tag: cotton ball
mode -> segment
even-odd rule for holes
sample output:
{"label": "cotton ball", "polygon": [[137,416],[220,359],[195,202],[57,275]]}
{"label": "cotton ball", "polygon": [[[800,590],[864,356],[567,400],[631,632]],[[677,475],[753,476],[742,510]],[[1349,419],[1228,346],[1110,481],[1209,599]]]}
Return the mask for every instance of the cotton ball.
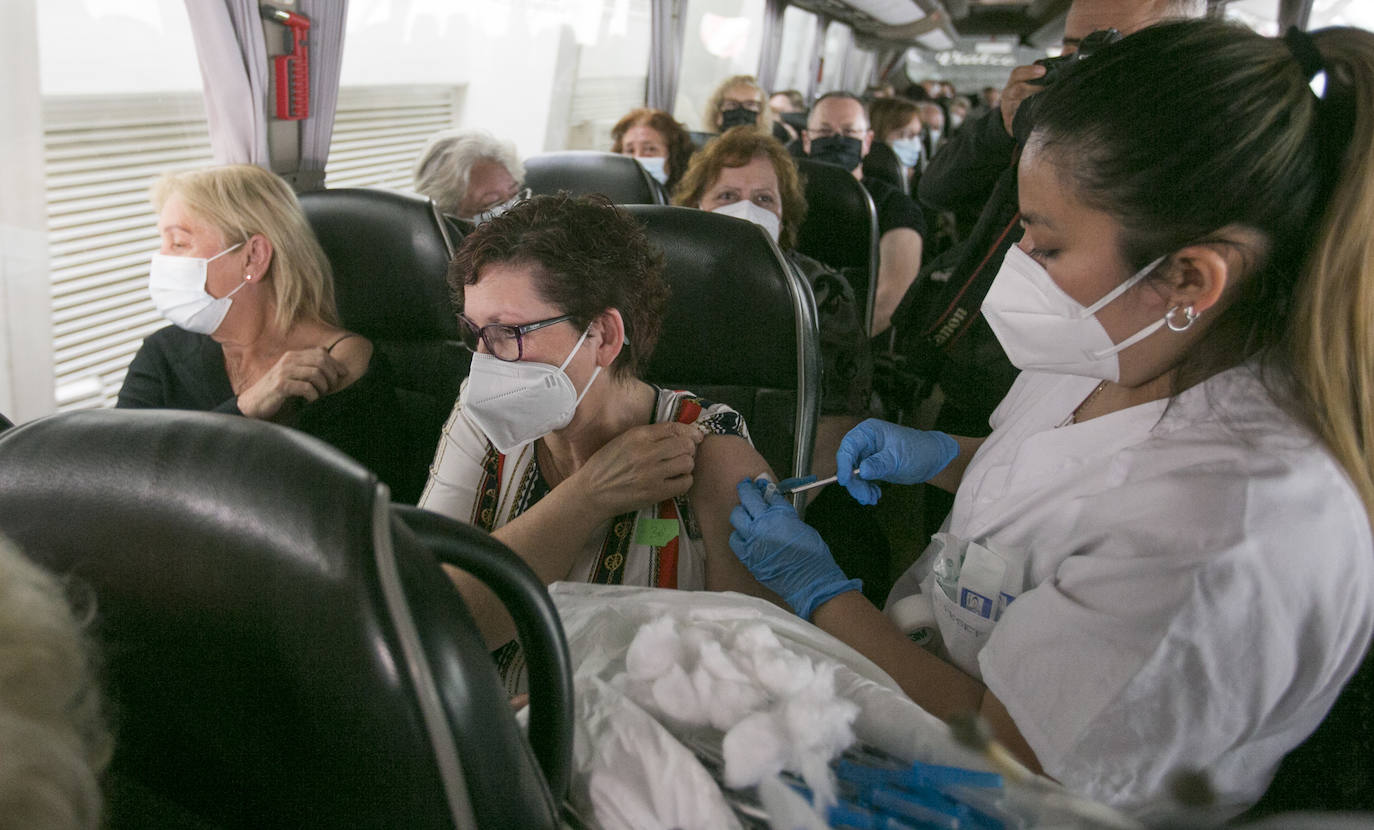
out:
{"label": "cotton ball", "polygon": [[698,654],[699,665],[716,678],[736,683],[748,683],[752,680],[736,663],[734,658],[726,653],[719,642],[712,641],[703,643]]}
{"label": "cotton ball", "polygon": [[688,675],[681,665],[674,664],[665,674],[653,681],[652,688],[653,707],[660,713],[689,724],[704,724],[707,720],[703,702],[698,696]]}
{"label": "cotton ball", "polygon": [[804,656],[794,654],[782,648],[758,650],[751,655],[753,672],[760,686],[775,696],[784,697],[800,692],[810,686],[814,679],[815,671],[811,661]]}
{"label": "cotton ball", "polygon": [[756,623],[743,627],[735,636],[735,648],[738,653],[753,654],[763,650],[781,648],[781,644],[776,635],[770,627],[761,623]]}
{"label": "cotton ball", "polygon": [[690,624],[684,626],[680,632],[682,648],[684,654],[683,665],[689,669],[695,666],[701,650],[709,643],[717,643],[716,634],[704,626]]}
{"label": "cotton ball", "polygon": [[683,643],[673,619],[665,615],[641,626],[630,645],[626,655],[626,672],[634,680],[652,680],[665,674],[673,664],[681,664],[683,656]]}
{"label": "cotton ball", "polygon": [[708,717],[713,727],[722,731],[727,731],[748,716],[765,708],[768,702],[767,698],[761,690],[749,683],[739,683],[716,679],[713,685],[713,695],[710,699],[705,698]]}
{"label": "cotton ball", "polygon": [[722,752],[725,764],[724,779],[727,786],[734,788],[754,786],[766,777],[779,773],[783,768],[788,748],[776,716],[767,712],[759,712],[745,718],[727,732],[722,743]]}

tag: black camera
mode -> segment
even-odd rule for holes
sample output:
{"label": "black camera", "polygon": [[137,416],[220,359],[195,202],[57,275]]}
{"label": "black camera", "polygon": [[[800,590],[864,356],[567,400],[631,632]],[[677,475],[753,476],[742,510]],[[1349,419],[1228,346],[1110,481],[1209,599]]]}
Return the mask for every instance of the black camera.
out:
{"label": "black camera", "polygon": [[1082,39],[1076,51],[1055,57],[1038,60],[1034,63],[1046,67],[1046,73],[1039,78],[1026,81],[1026,83],[1045,86],[1053,82],[1076,62],[1085,59],[1105,47],[1120,40],[1122,36],[1118,30],[1111,28],[1093,32]]}

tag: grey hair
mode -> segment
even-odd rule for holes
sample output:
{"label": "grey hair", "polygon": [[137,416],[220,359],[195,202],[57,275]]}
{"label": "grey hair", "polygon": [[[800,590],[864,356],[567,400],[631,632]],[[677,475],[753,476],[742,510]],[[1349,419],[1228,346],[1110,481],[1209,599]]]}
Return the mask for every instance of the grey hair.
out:
{"label": "grey hair", "polygon": [[80,623],[68,605],[61,582],[22,556],[8,540],[0,540],[0,830],[95,830],[101,823],[100,775],[110,757],[112,744],[103,716],[98,687]]}
{"label": "grey hair", "polygon": [[444,213],[456,215],[467,190],[472,168],[480,161],[488,160],[500,163],[518,184],[523,184],[525,171],[513,142],[499,139],[482,129],[451,129],[437,133],[429,139],[413,170],[414,189],[433,200]]}

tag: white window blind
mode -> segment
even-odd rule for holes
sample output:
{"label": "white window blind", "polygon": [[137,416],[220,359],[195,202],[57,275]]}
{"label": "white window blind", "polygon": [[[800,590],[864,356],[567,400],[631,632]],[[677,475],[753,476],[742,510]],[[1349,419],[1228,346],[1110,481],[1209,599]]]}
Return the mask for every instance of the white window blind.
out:
{"label": "white window blind", "polygon": [[411,189],[412,168],[428,138],[437,131],[456,126],[463,90],[457,86],[403,86],[341,87],[326,170],[326,185],[331,188],[352,187],[373,187]]}
{"label": "white window blind", "polygon": [[146,289],[149,256],[158,249],[157,222],[148,198],[150,184],[164,171],[201,167],[213,163],[203,105],[198,94],[52,97],[44,101],[46,181],[49,224],[56,404],[59,411],[113,405],[128,365],[145,336],[165,324],[154,310]]}

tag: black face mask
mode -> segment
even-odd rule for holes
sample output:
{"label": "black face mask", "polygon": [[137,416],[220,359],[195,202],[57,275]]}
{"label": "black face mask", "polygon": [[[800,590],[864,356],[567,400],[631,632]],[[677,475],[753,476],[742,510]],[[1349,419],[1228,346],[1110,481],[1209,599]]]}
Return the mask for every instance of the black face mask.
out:
{"label": "black face mask", "polygon": [[721,128],[722,132],[738,126],[752,126],[757,124],[758,114],[742,107],[721,112],[722,119]]}
{"label": "black face mask", "polygon": [[842,167],[848,171],[852,171],[862,163],[862,140],[837,134],[811,140],[809,157],[817,161]]}

